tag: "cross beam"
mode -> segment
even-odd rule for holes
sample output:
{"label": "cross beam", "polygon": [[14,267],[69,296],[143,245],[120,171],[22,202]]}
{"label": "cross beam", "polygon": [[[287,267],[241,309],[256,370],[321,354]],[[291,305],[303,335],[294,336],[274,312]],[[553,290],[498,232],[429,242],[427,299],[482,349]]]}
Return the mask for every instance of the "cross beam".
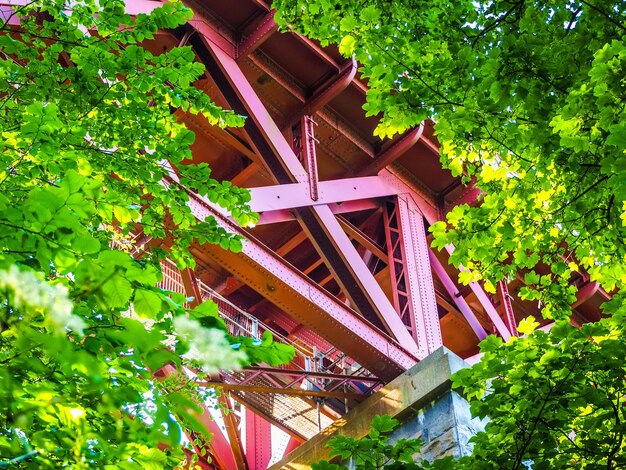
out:
{"label": "cross beam", "polygon": [[196,217],[202,220],[213,216],[220,225],[230,232],[238,234],[246,238],[242,252],[236,254],[222,249],[220,246],[208,244],[191,250],[199,262],[210,259],[217,262],[266,298],[307,327],[323,335],[326,339],[377,376],[386,381],[390,381],[416,363],[415,356],[377,329],[351,309],[321,288],[305,275],[285,262],[274,253],[230,220],[227,216],[202,198],[190,193],[189,206]]}
{"label": "cross beam", "polygon": [[272,394],[305,397],[348,399],[362,399],[365,395],[358,393],[353,393],[339,392],[320,390],[310,390],[290,388],[246,385],[207,381],[202,381],[197,383],[199,386],[220,389],[226,391],[244,392],[253,393]]}
{"label": "cross beam", "polygon": [[309,183],[293,183],[253,188],[249,188],[251,193],[251,199],[250,206],[252,210],[259,213],[278,210],[291,209],[315,205],[321,205],[396,195],[400,193],[403,189],[393,184],[393,178],[386,175],[379,175],[357,178],[350,178],[327,181],[321,181],[317,183],[317,200],[313,200]]}
{"label": "cross beam", "polygon": [[[344,292],[360,312],[371,321],[381,324],[389,332],[406,348],[413,353],[417,353],[417,346],[382,290],[339,224],[328,206],[313,206],[296,209],[298,220],[311,239],[319,254],[324,258]],[[225,97],[236,113],[249,115],[244,128],[270,172],[278,183],[308,183],[308,174],[254,91],[234,59],[201,33],[190,37],[190,42]]]}
{"label": "cross beam", "polygon": [[277,31],[278,27],[274,20],[274,10],[264,14],[254,25],[251,32],[247,35],[237,44],[236,51],[236,55],[237,59],[245,58],[251,53],[259,47],[275,32]]}

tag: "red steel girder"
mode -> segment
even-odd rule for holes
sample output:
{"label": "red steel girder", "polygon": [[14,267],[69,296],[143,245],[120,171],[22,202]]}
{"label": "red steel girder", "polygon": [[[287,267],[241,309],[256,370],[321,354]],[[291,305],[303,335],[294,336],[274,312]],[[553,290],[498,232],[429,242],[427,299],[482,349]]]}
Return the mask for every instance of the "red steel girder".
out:
{"label": "red steel girder", "polygon": [[[500,316],[492,302],[483,288],[482,285],[477,282],[470,282],[469,286],[482,306],[491,321],[502,338],[506,341],[511,337],[511,333]],[[451,255],[455,249],[453,245],[447,245],[445,248]],[[461,265],[458,269],[462,271],[466,269]]]}
{"label": "red steel girder", "polygon": [[284,125],[281,126],[282,129],[288,128],[296,124],[303,116],[310,115],[321,109],[350,85],[356,74],[357,70],[357,65],[355,59],[348,59],[341,67],[337,74],[331,78],[315,90],[311,96],[305,102],[303,107],[298,110],[295,114],[286,119]]}
{"label": "red steel girder", "polygon": [[238,469],[249,470],[249,467],[245,458],[245,451],[244,451],[238,429],[238,424],[236,420],[230,403],[230,399],[229,395],[225,393],[218,394],[218,401],[221,407],[220,411],[223,419],[233,455]]}
{"label": "red steel girder", "polygon": [[250,188],[251,196],[250,208],[258,213],[287,209],[294,209],[308,206],[337,203],[396,195],[402,192],[403,188],[394,184],[394,178],[388,175],[379,175],[317,182],[317,199],[314,199],[310,186],[308,182],[282,184],[278,185]]}
{"label": "red steel girder", "polygon": [[267,421],[253,412],[246,408],[245,413],[246,447],[246,457],[248,464],[250,470],[266,470],[271,458],[271,424]]}
{"label": "red steel girder", "polygon": [[259,47],[275,32],[277,31],[278,27],[274,20],[274,15],[275,11],[271,10],[263,15],[253,26],[251,32],[247,35],[237,44],[236,51],[236,57],[238,60],[247,56]]}
{"label": "red steel girder", "polygon": [[411,198],[406,196],[399,196],[387,201],[384,212],[388,257],[388,265],[391,272],[392,287],[396,309],[401,319],[413,336],[419,348],[419,359],[423,358],[443,345],[431,269],[428,257],[428,247],[423,217],[418,208]]}
{"label": "red steel girder", "polygon": [[356,399],[364,396],[359,393],[349,393],[320,390],[308,390],[292,388],[285,388],[277,386],[272,387],[251,385],[242,385],[234,383],[229,383],[206,381],[198,382],[198,386],[215,388],[223,391],[244,392],[253,393],[286,395],[302,397],[336,398],[341,399]]}
{"label": "red steel girder", "polygon": [[464,298],[459,291],[456,285],[447,272],[439,260],[429,247],[429,259],[434,271],[437,275],[452,300],[456,306],[463,315],[480,341],[487,337],[487,333]]}
{"label": "red steel girder", "polygon": [[[380,204],[376,201],[372,199],[365,199],[363,200],[359,200],[328,204],[333,214],[340,214],[380,208]],[[266,211],[260,214],[260,219],[257,225],[277,223],[295,220],[296,218],[293,210],[287,209],[278,210]]]}
{"label": "red steel girder", "polygon": [[596,282],[588,282],[580,288],[576,294],[576,301],[572,304],[572,308],[575,308],[589,300],[594,294],[600,290],[600,285]]}
{"label": "red steel girder", "polygon": [[[220,468],[226,470],[244,470],[242,467],[238,466],[233,454],[231,446],[216,422],[212,418],[210,412],[204,403],[197,403],[202,410],[201,413],[195,414],[195,417],[212,435],[209,445],[210,450]],[[179,373],[173,365],[166,365],[160,369],[157,375],[161,375],[165,377]],[[200,455],[201,448],[194,445],[195,452]],[[192,438],[197,437],[192,435]]]}
{"label": "red steel girder", "polygon": [[498,282],[498,293],[500,300],[502,306],[504,311],[504,320],[507,327],[511,334],[518,337],[517,324],[508,288],[507,282],[503,280]]}
{"label": "red steel girder", "polygon": [[316,125],[311,115],[305,114],[301,119],[300,123],[302,150],[302,152],[306,170],[308,175],[310,198],[314,201],[318,201],[319,197],[319,181],[317,161],[315,146],[314,125]]}
{"label": "red steel girder", "polygon": [[193,251],[199,263],[207,257],[217,262],[266,298],[307,327],[316,332],[377,376],[387,382],[393,379],[416,363],[416,358],[400,345],[379,331],[343,303],[322,289],[313,281],[290,265],[234,223],[224,214],[196,195],[190,194],[189,206],[196,217],[202,220],[214,215],[219,224],[231,232],[240,234],[246,238],[242,252],[236,254],[225,250],[217,245],[206,245]]}
{"label": "red steel girder", "polygon": [[417,127],[408,131],[398,139],[389,147],[375,156],[372,162],[356,173],[356,176],[365,176],[374,175],[392,163],[400,157],[421,139],[424,129],[424,123]]}
{"label": "red steel girder", "polygon": [[[375,279],[327,206],[314,206],[297,209],[298,219],[319,253],[325,260],[345,293],[357,309],[369,320],[382,325],[406,348],[413,353],[417,353],[417,346]],[[214,44],[206,37],[201,34],[191,36],[190,42],[230,105],[237,113],[249,115],[244,128],[271,173],[279,183],[307,182],[308,178],[306,171],[254,91],[234,59]]]}
{"label": "red steel girder", "polygon": [[293,438],[290,438],[289,442],[288,442],[282,457],[286,456],[300,446],[301,443],[297,440]]}

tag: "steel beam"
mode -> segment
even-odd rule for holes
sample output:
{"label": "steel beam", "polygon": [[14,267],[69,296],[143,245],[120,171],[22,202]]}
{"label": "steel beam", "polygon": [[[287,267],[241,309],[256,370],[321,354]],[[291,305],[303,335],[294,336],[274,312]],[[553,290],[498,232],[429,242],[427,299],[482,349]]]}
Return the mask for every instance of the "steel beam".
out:
{"label": "steel beam", "polygon": [[[327,206],[315,206],[297,209],[298,220],[309,235],[318,252],[325,260],[345,293],[364,316],[371,321],[379,321],[406,349],[417,354],[417,347],[412,337],[398,317],[391,304],[369,270]],[[201,35],[193,35],[189,40],[231,106],[237,113],[250,115],[244,128],[275,179],[281,184],[288,183],[308,182],[308,176],[306,171],[265,108],[235,61],[208,38]]]}
{"label": "steel beam", "polygon": [[225,30],[220,24],[216,24],[209,19],[202,15],[197,13],[196,9],[192,7],[193,17],[187,23],[190,27],[194,29],[204,37],[208,38],[224,52],[231,57],[235,57],[236,48],[236,44],[229,31]]}
{"label": "steel beam", "polygon": [[512,335],[518,336],[517,324],[508,288],[507,282],[503,280],[498,282],[498,287],[497,287],[501,305],[504,311],[504,318],[507,328]]}
{"label": "steel beam", "polygon": [[252,32],[247,35],[237,44],[236,51],[236,56],[237,60],[246,57],[259,47],[275,32],[277,31],[278,27],[274,20],[274,15],[275,11],[271,10],[263,15],[255,24],[252,28]]}
{"label": "steel beam", "polygon": [[357,70],[357,65],[355,59],[348,59],[341,67],[337,74],[328,80],[314,91],[312,95],[305,101],[303,106],[294,114],[285,120],[285,123],[280,127],[283,129],[289,128],[294,125],[304,116],[313,114],[325,106],[347,88],[355,77]]}
{"label": "steel beam", "polygon": [[404,189],[394,184],[394,179],[386,175],[370,176],[317,182],[317,200],[315,200],[308,182],[284,184],[263,187],[249,188],[251,195],[250,207],[253,211],[261,213],[263,212],[298,208],[315,205],[322,205],[397,195]]}
{"label": "steel beam", "polygon": [[484,192],[474,185],[474,183],[471,183],[463,189],[458,197],[453,200],[453,201],[445,203],[445,208],[446,212],[448,212],[458,205],[466,204],[470,205],[476,202],[477,200]]}
{"label": "steel beam", "polygon": [[305,36],[297,32],[292,30],[292,32],[298,40],[304,44],[317,56],[329,65],[339,70],[341,68],[339,64],[331,57],[317,44],[312,40]]}
{"label": "steel beam", "polygon": [[339,216],[337,218],[340,224],[349,237],[354,240],[378,258],[388,264],[388,256],[379,245],[360,229],[351,223],[343,217]]}
{"label": "steel beam", "polygon": [[581,288],[577,291],[576,296],[576,301],[572,304],[572,308],[575,308],[581,305],[587,301],[600,289],[600,285],[596,282],[588,282]]}
{"label": "steel beam", "polygon": [[448,293],[450,297],[460,312],[461,312],[479,340],[486,338],[488,334],[485,330],[464,298],[460,293],[457,286],[445,270],[445,269],[439,260],[429,247],[429,259],[434,271]]}
{"label": "steel beam", "polygon": [[261,171],[260,166],[253,161],[247,166],[231,180],[232,186],[246,187],[246,181],[255,174]]}
{"label": "steel beam", "polygon": [[[225,437],[222,431],[217,424],[212,418],[210,412],[204,403],[197,403],[202,410],[201,413],[196,413],[195,417],[206,429],[212,436],[208,444],[212,454],[217,462],[220,468],[225,469],[232,469],[243,470],[237,464],[232,452],[231,446]],[[157,375],[167,377],[173,374],[178,373],[173,365],[166,365],[160,369]],[[194,445],[194,448],[199,456],[201,449]]]}
{"label": "steel beam", "polygon": [[[481,285],[477,282],[470,282],[469,286],[482,306],[491,321],[502,338],[506,341],[511,337],[511,333],[497,311]],[[451,256],[455,249],[453,245],[447,245],[445,248]],[[466,270],[462,265],[459,268],[460,271]]]}
{"label": "steel beam", "polygon": [[365,176],[374,175],[395,161],[405,153],[421,139],[424,129],[424,124],[422,123],[418,127],[408,131],[394,142],[393,142],[391,146],[374,157],[373,161],[356,173],[356,176]]}
{"label": "steel beam", "polygon": [[416,205],[410,197],[399,196],[387,202],[385,213],[385,227],[393,294],[398,317],[411,333],[419,348],[418,358],[422,359],[443,345],[433,282],[428,255],[428,246],[423,216]]}
{"label": "steel beam", "polygon": [[307,114],[304,114],[300,121],[300,125],[302,150],[302,156],[308,176],[309,186],[309,193],[312,200],[317,202],[319,199],[319,180],[317,160],[315,145],[316,141],[314,134],[314,125],[316,125],[311,115]]}
{"label": "steel beam", "polygon": [[190,268],[186,268],[180,271],[185,293],[188,298],[193,296],[193,299],[189,303],[190,308],[195,308],[203,302],[201,292],[196,280],[195,274],[193,272]]}
{"label": "steel beam", "polygon": [[199,262],[208,258],[215,261],[305,326],[319,334],[338,348],[384,381],[392,380],[417,362],[415,356],[381,332],[333,296],[322,289],[314,282],[286,262],[239,227],[218,209],[194,194],[190,194],[189,206],[196,217],[202,220],[212,216],[228,231],[242,235],[246,238],[241,254],[229,252],[216,245],[206,245],[193,251]]}
{"label": "steel beam", "polygon": [[205,381],[198,382],[198,386],[205,387],[209,387],[228,391],[252,393],[274,394],[304,397],[333,398],[342,399],[363,399],[365,396],[359,393],[352,393],[336,392],[321,390],[311,390],[277,387],[252,386],[219,382]]}
{"label": "steel beam", "polygon": [[285,449],[283,454],[283,458],[300,446],[301,442],[291,437]]}
{"label": "steel beam", "polygon": [[221,408],[220,409],[221,413],[229,440],[231,448],[235,461],[237,470],[249,470],[249,468],[245,458],[245,454],[240,437],[238,429],[238,425],[233,412],[228,394],[222,393],[217,398]]}
{"label": "steel beam", "polygon": [[[162,6],[162,3],[154,0],[125,0],[124,4],[125,8],[125,13],[134,16],[140,14],[150,14],[153,10]],[[34,3],[32,0],[0,0],[0,20],[5,21],[8,19],[10,25],[19,25],[19,18],[13,14],[13,8],[25,6]],[[67,11],[71,11],[71,6],[68,6]]]}
{"label": "steel beam", "polygon": [[[355,212],[366,210],[376,209],[380,207],[380,204],[376,201],[372,199],[367,199],[363,200],[359,200],[328,204],[333,214],[339,214]],[[296,216],[293,210],[284,209],[282,210],[266,211],[260,214],[260,219],[257,225],[277,223],[296,220]]]}
{"label": "steel beam", "polygon": [[250,366],[243,369],[246,370],[272,375],[291,377],[296,377],[300,379],[317,378],[335,381],[337,380],[373,384],[381,384],[381,380],[376,377],[372,377],[353,375],[337,374],[325,372],[285,369],[260,366]]}
{"label": "steel beam", "polygon": [[506,342],[511,336],[511,333],[497,311],[481,285],[476,282],[471,282],[469,285],[471,289],[483,307],[488,316],[493,323],[497,331]]}
{"label": "steel beam", "polygon": [[266,470],[271,458],[271,424],[267,421],[247,408],[245,410],[246,451],[246,457],[250,470]]}

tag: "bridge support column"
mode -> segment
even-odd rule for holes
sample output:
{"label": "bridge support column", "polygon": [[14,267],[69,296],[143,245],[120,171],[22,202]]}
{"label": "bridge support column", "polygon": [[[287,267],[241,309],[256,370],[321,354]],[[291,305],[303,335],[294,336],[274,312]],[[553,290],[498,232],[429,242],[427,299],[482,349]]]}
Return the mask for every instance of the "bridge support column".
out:
{"label": "bridge support column", "polygon": [[457,457],[468,455],[471,451],[469,440],[472,435],[482,430],[483,424],[478,420],[471,418],[468,402],[456,391],[452,390],[450,377],[455,372],[467,366],[463,360],[445,348],[441,347],[403,374],[391,382],[352,410],[341,420],[325,429],[321,433],[301,445],[268,470],[302,470],[310,468],[311,463],[328,458],[329,449],[325,447],[329,439],[335,435],[343,435],[361,439],[368,433],[371,420],[376,415],[387,414],[399,420],[401,424],[392,435],[392,439],[421,438],[424,442],[421,452],[416,458],[430,460],[450,455]]}

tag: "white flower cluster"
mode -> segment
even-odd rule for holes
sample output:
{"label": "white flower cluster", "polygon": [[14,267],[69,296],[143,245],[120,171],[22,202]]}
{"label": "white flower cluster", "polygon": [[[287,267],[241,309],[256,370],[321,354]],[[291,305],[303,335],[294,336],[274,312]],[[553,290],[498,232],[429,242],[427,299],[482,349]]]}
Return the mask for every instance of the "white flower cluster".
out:
{"label": "white flower cluster", "polygon": [[28,307],[42,310],[47,314],[46,318],[55,328],[58,333],[63,334],[69,329],[82,334],[86,325],[80,317],[72,314],[72,303],[69,297],[67,288],[61,284],[53,284],[40,279],[33,271],[21,271],[16,265],[12,265],[8,270],[0,271],[0,289],[9,289],[13,292],[13,296],[10,300],[13,307],[17,308]]}
{"label": "white flower cluster", "polygon": [[198,362],[202,367],[205,373],[210,374],[214,373],[221,369],[226,370],[241,369],[242,363],[248,358],[244,352],[234,350],[228,342],[223,331],[218,329],[208,329],[203,327],[198,321],[181,316],[173,318],[173,322],[177,335],[187,343],[190,349],[183,357]]}

